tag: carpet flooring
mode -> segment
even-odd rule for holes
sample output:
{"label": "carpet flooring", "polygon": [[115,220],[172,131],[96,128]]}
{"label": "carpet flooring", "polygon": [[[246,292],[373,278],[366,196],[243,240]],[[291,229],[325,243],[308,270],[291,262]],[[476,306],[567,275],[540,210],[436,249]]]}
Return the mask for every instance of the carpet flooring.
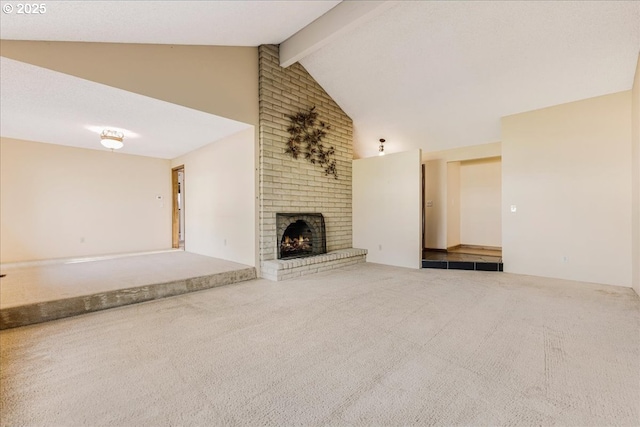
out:
{"label": "carpet flooring", "polygon": [[153,253],[103,257],[66,261],[51,261],[13,264],[0,266],[5,277],[0,278],[0,330],[43,322],[62,318],[196,291],[257,278],[255,267],[178,250]]}
{"label": "carpet flooring", "polygon": [[640,299],[631,289],[500,273],[447,270],[413,270],[370,264],[357,265],[282,282],[257,280],[0,332],[0,425],[5,426],[346,425],[560,425],[581,426],[640,425]]}
{"label": "carpet flooring", "polygon": [[183,280],[187,278],[200,277],[245,269],[249,266],[233,262],[182,251],[176,250],[146,254],[136,254],[90,259],[85,262],[72,261],[68,262],[46,263],[39,265],[3,264],[1,272],[5,274],[0,283],[0,309],[110,292],[125,289]]}

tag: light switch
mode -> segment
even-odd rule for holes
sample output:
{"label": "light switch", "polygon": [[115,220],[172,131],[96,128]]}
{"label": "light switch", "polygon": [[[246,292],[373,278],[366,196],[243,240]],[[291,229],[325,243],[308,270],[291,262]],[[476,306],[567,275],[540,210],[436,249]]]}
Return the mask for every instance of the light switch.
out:
{"label": "light switch", "polygon": [[515,213],[517,210],[517,206],[515,205],[511,205],[510,207],[510,211],[513,213]]}

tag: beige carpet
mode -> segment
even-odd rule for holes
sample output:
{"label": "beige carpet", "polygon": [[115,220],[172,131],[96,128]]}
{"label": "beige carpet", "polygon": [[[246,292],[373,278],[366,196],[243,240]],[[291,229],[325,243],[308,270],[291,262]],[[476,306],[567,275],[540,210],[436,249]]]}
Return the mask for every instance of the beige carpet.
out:
{"label": "beige carpet", "polygon": [[90,261],[75,260],[68,262],[52,262],[17,264],[4,264],[0,266],[0,271],[7,276],[0,280],[0,308],[6,308],[108,292],[160,283],[172,282],[194,277],[200,277],[245,269],[250,266],[178,250],[144,254],[130,254],[123,256],[86,258]]}
{"label": "beige carpet", "polygon": [[85,259],[80,262],[49,261],[23,264],[0,265],[1,271],[7,275],[0,279],[0,330],[28,325],[111,308],[187,293],[257,278],[255,267],[177,250],[145,254],[132,254],[93,259]]}
{"label": "beige carpet", "polygon": [[368,264],[359,265],[284,282],[253,281],[42,324],[0,332],[0,414],[2,426],[17,426],[322,425],[640,425],[640,299],[629,289],[497,273],[444,270],[411,270]]}

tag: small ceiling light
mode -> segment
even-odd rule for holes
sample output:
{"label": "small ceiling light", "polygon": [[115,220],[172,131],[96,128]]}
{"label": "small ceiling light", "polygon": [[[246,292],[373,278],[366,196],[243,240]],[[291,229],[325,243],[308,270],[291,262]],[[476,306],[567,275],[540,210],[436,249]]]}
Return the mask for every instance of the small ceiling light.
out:
{"label": "small ceiling light", "polygon": [[385,154],[384,149],[384,145],[385,139],[380,139],[379,142],[380,142],[379,149],[379,156],[383,156]]}
{"label": "small ceiling light", "polygon": [[122,148],[124,144],[123,143],[124,133],[119,131],[106,129],[102,131],[100,136],[101,140],[101,143],[103,146],[112,150],[116,150]]}

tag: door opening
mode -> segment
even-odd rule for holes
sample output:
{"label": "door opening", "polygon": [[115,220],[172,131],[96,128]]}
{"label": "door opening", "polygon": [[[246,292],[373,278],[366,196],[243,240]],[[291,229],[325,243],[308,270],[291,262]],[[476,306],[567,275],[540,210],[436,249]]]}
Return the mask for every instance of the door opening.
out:
{"label": "door opening", "polygon": [[424,163],[421,166],[421,243],[422,241],[421,248],[423,252],[426,247],[426,215],[425,206],[426,176],[426,167]]}
{"label": "door opening", "polygon": [[185,199],[184,195],[185,191],[185,180],[184,165],[172,169],[172,247],[185,249]]}

